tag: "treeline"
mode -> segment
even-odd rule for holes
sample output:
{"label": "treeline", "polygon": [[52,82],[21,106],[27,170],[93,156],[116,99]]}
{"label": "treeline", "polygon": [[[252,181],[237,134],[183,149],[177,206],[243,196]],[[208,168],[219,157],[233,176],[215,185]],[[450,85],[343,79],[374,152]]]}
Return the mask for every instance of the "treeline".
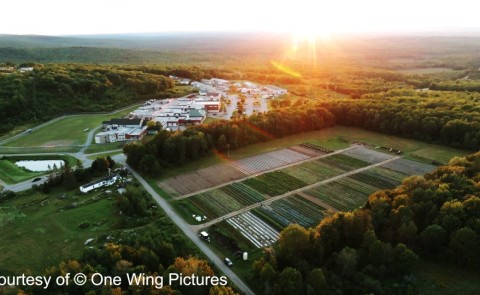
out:
{"label": "treeline", "polygon": [[173,80],[164,76],[138,71],[129,71],[113,67],[70,65],[35,65],[34,71],[24,73],[16,72],[9,74],[0,74],[0,116],[2,120],[0,124],[0,134],[8,131],[16,125],[28,122],[44,121],[56,116],[70,113],[108,111],[143,100],[147,97],[163,97],[170,96],[169,92],[175,85]]}
{"label": "treeline", "polygon": [[425,176],[415,176],[405,179],[402,184],[395,189],[377,192],[370,196],[367,205],[362,209],[347,213],[342,212],[323,219],[316,228],[306,229],[296,225],[289,226],[282,232],[278,241],[273,247],[266,250],[263,256],[253,264],[255,275],[262,280],[261,288],[264,293],[269,294],[420,294],[422,286],[412,272],[420,257],[466,268],[480,269],[480,259],[477,253],[480,248],[480,201],[477,181],[480,174],[480,152],[463,158],[453,158],[447,166],[440,167],[434,172]]}
{"label": "treeline", "polygon": [[164,130],[159,133],[151,140],[144,144],[136,143],[127,144],[124,148],[124,152],[127,156],[127,163],[134,168],[149,175],[159,175],[165,167],[184,164],[189,161],[198,159],[208,154],[213,148],[223,153],[229,149],[236,149],[250,144],[307,131],[317,130],[335,125],[334,116],[324,108],[311,106],[303,108],[284,110],[278,110],[255,114],[247,118],[243,118],[226,121],[220,121],[193,127],[181,132],[172,133]]}
{"label": "treeline", "polygon": [[[72,277],[78,273],[83,273],[89,277],[96,272],[106,276],[120,276],[122,282],[120,286],[113,286],[108,284],[100,286],[94,286],[90,280],[83,286],[76,285],[72,283],[67,286],[58,286],[52,283],[47,290],[42,287],[25,287],[25,291],[29,294],[164,294],[178,295],[183,294],[213,295],[218,294],[233,295],[237,294],[229,286],[214,286],[207,284],[202,286],[182,285],[178,281],[168,286],[168,277],[170,273],[177,273],[186,276],[194,275],[201,277],[212,276],[216,274],[207,261],[194,257],[200,255],[193,245],[167,217],[163,216],[150,225],[137,228],[99,236],[97,244],[85,248],[80,259],[68,260],[46,269],[43,275],[50,276],[54,278],[70,273]],[[163,285],[160,289],[150,284],[128,284],[127,274],[158,276],[163,277]]]}
{"label": "treeline", "polygon": [[365,95],[359,100],[342,99],[323,101],[319,104],[334,114],[337,123],[342,125],[353,126],[389,134],[457,147],[473,150],[478,150],[480,146],[480,110],[478,106],[480,95],[475,93],[435,92],[418,92],[408,89],[391,91],[386,93]]}

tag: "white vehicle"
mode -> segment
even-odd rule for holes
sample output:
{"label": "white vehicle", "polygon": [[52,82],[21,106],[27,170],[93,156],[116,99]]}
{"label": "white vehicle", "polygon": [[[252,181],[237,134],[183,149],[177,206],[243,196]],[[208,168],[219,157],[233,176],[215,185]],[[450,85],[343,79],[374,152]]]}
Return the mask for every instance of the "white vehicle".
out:
{"label": "white vehicle", "polygon": [[231,267],[233,264],[233,263],[229,258],[225,258],[224,261],[227,266]]}
{"label": "white vehicle", "polygon": [[83,130],[84,132],[89,131],[89,128],[87,128]]}
{"label": "white vehicle", "polygon": [[205,231],[203,231],[199,233],[199,237],[202,239],[207,241],[210,242],[210,238],[208,233]]}

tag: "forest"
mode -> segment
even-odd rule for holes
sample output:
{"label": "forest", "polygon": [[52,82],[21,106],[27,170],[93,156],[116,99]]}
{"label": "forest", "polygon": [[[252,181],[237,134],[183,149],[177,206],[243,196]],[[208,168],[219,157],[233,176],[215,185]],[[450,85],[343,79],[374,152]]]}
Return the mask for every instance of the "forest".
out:
{"label": "forest", "polygon": [[371,195],[365,207],[348,213],[342,212],[322,220],[317,227],[307,229],[297,225],[291,225],[282,232],[279,240],[273,247],[265,249],[263,256],[253,264],[254,271],[263,283],[262,288],[265,294],[419,294],[420,284],[411,271],[420,259],[450,263],[466,269],[480,269],[480,260],[474,249],[480,249],[480,191],[477,184],[480,176],[480,152],[464,157],[455,157],[446,165],[425,176],[413,176],[404,180],[402,184],[394,189],[377,192]]}

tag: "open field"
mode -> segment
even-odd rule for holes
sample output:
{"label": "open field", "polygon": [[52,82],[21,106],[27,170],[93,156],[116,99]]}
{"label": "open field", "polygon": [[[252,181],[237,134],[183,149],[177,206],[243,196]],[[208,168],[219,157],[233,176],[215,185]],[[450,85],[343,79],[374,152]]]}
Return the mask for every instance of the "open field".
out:
{"label": "open field", "polygon": [[83,145],[87,138],[88,132],[83,131],[87,128],[90,130],[99,126],[102,121],[115,117],[124,116],[138,107],[136,106],[118,112],[113,114],[102,114],[80,115],[71,116],[60,119],[50,124],[40,128],[5,144],[8,147],[53,146],[64,145]]}
{"label": "open field", "polygon": [[46,174],[46,172],[36,172],[28,171],[19,167],[15,165],[15,162],[21,160],[45,160],[60,159],[68,162],[72,168],[73,167],[76,166],[77,160],[76,158],[66,155],[46,155],[42,156],[13,156],[0,159],[0,179],[8,184],[13,184],[17,183],[33,178],[33,177]]}
{"label": "open field", "polygon": [[[97,197],[98,193],[93,193],[79,197],[78,202],[83,205],[60,212],[61,208],[74,202],[71,194],[67,193],[67,199],[59,199],[55,196],[51,196],[47,201],[41,202],[47,196],[36,193],[27,196],[20,195],[14,199],[1,203],[0,208],[10,208],[7,212],[18,212],[16,218],[10,218],[10,221],[0,226],[0,234],[2,238],[0,245],[0,250],[2,254],[0,258],[0,271],[5,272],[9,271],[17,273],[21,273],[28,269],[35,273],[40,273],[48,266],[57,265],[59,261],[78,257],[83,251],[85,241],[90,238],[98,238],[104,233],[112,229],[119,219],[114,213],[115,207],[114,202],[106,199]],[[79,224],[85,221],[91,224],[87,229],[80,229]]]}

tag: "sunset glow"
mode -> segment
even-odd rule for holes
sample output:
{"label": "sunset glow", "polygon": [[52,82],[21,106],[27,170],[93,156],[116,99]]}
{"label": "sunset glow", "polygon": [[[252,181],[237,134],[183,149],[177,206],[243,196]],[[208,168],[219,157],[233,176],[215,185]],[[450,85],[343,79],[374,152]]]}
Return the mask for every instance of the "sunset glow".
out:
{"label": "sunset glow", "polygon": [[471,29],[480,27],[473,1],[459,0],[452,6],[450,1],[381,1],[377,0],[359,1],[342,0],[338,1],[262,1],[244,0],[235,5],[216,0],[195,1],[189,0],[182,1],[120,0],[96,0],[72,1],[50,0],[40,1],[21,0],[2,2],[2,11],[20,13],[4,13],[0,19],[0,34],[41,34],[48,35],[128,33],[205,31],[213,32],[286,32],[300,37],[313,38],[323,38],[333,34],[348,33],[445,31],[461,31],[467,28]]}

